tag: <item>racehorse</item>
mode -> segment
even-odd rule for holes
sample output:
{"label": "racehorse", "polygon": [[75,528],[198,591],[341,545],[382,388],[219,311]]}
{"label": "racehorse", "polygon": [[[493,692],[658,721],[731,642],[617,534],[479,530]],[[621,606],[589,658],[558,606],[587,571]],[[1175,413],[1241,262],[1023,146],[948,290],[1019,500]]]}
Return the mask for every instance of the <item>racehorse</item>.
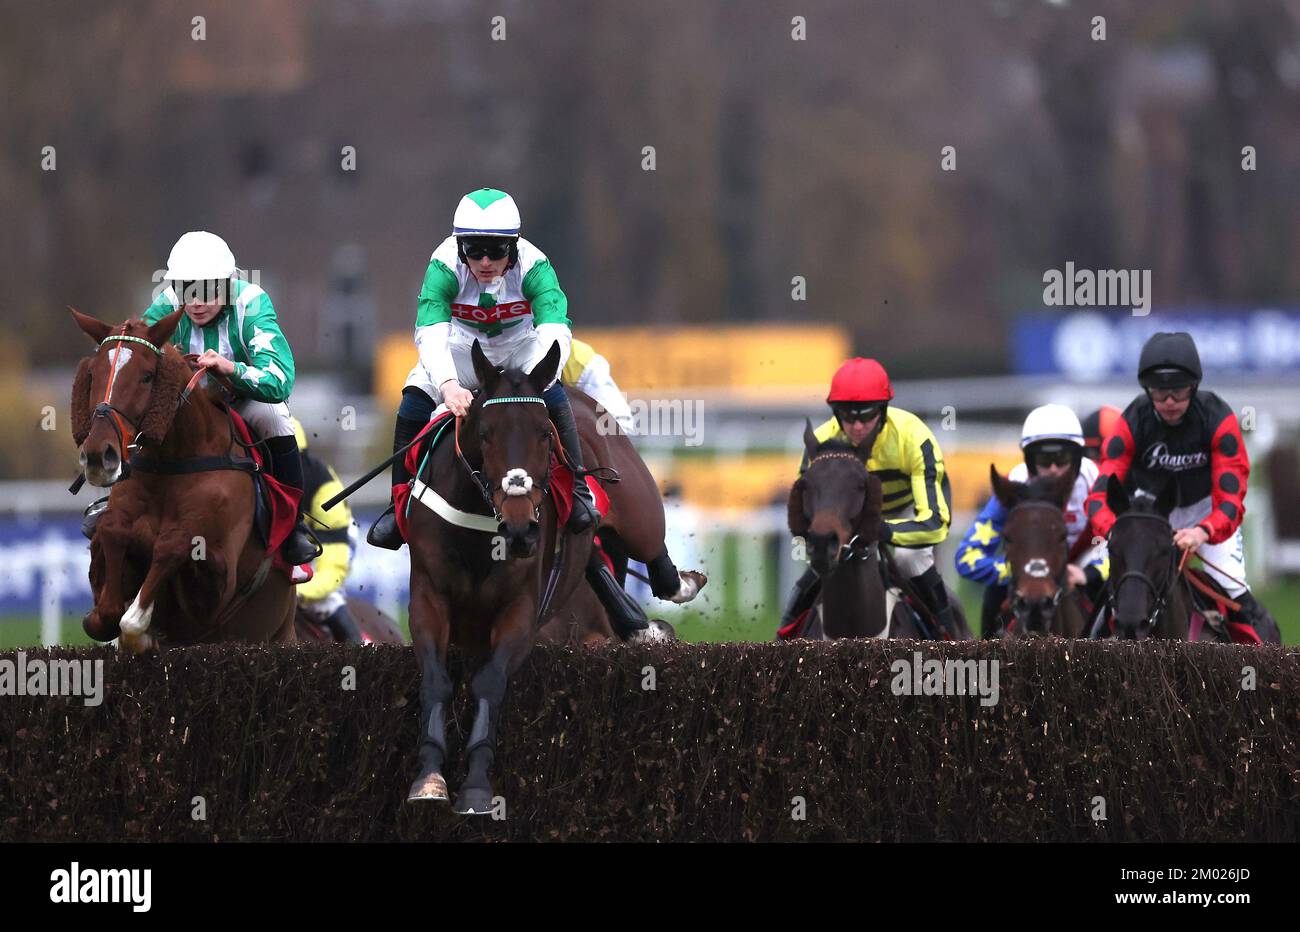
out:
{"label": "racehorse", "polygon": [[1014,619],[1002,630],[1007,637],[1050,635],[1071,638],[1079,638],[1085,623],[1075,592],[1067,586],[1068,560],[1068,533],[1063,508],[1074,481],[1073,475],[1066,474],[1055,478],[1037,477],[1024,484],[1004,478],[991,463],[990,472],[994,494],[1008,512],[1002,535],[1007,563],[1013,574],[1008,603]]}
{"label": "racehorse", "polygon": [[1185,585],[1180,584],[1180,559],[1182,552],[1173,542],[1173,529],[1167,517],[1176,503],[1177,486],[1169,481],[1156,497],[1142,490],[1130,498],[1120,481],[1110,475],[1106,488],[1106,503],[1117,518],[1109,534],[1110,579],[1107,587],[1109,607],[1114,616],[1114,636],[1123,639],[1166,638],[1187,640],[1189,626],[1189,601]]}
{"label": "racehorse", "polygon": [[[529,375],[517,370],[498,371],[475,341],[470,353],[480,389],[465,416],[455,420],[454,443],[434,444],[416,481],[435,496],[436,507],[410,508],[406,533],[411,555],[410,625],[414,649],[421,668],[419,774],[409,790],[408,801],[449,799],[443,768],[448,760],[445,719],[453,688],[446,666],[449,645],[485,659],[471,678],[474,718],[466,749],[467,771],[452,808],[459,814],[489,813],[493,804],[489,770],[494,757],[500,708],[509,679],[530,652],[539,628],[580,587],[592,551],[593,528],[577,536],[562,529],[549,490],[552,454],[560,447],[541,395],[557,374],[561,348],[555,343]],[[494,518],[479,517],[486,506]]]}
{"label": "racehorse", "polygon": [[[887,623],[885,592],[877,545],[882,499],[881,481],[867,470],[863,452],[844,441],[830,440],[819,444],[809,421],[803,435],[809,463],[803,475],[794,481],[788,501],[788,524],[791,535],[804,539],[811,565],[821,580],[820,607],[814,605],[810,619],[800,636],[818,639],[853,637],[923,637],[918,630],[900,631]],[[894,613],[903,626],[911,625],[909,613]]]}
{"label": "racehorse", "polygon": [[119,636],[126,649],[139,653],[157,645],[233,640],[293,642],[294,593],[289,578],[272,570],[272,557],[254,529],[254,486],[249,474],[250,461],[241,457],[227,409],[205,391],[188,391],[193,370],[169,340],[184,312],[182,308],[151,325],[135,319],[117,327],[70,309],[78,326],[98,344],[97,353],[81,361],[74,382],[71,404],[72,426],[85,478],[91,485],[111,489],[108,510],[102,515],[92,542],[90,579],[95,601],[82,626],[90,637],[105,642]]}

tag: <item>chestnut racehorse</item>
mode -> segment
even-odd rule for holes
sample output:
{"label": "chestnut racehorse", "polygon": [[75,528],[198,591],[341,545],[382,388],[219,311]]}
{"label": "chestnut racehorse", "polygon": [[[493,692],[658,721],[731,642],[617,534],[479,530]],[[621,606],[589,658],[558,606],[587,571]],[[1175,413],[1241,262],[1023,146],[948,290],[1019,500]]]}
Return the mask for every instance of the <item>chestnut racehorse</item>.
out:
{"label": "chestnut racehorse", "polygon": [[92,541],[91,582],[95,606],[82,623],[88,635],[103,642],[119,637],[126,648],[139,653],[154,646],[232,640],[288,642],[294,640],[294,591],[287,577],[271,568],[271,558],[254,528],[254,483],[224,407],[204,390],[186,391],[193,371],[176,347],[168,342],[184,312],[182,308],[151,325],[135,319],[116,327],[70,309],[79,327],[97,343],[97,352],[80,363],[72,392],[72,426],[86,480],[93,486],[113,489]]}

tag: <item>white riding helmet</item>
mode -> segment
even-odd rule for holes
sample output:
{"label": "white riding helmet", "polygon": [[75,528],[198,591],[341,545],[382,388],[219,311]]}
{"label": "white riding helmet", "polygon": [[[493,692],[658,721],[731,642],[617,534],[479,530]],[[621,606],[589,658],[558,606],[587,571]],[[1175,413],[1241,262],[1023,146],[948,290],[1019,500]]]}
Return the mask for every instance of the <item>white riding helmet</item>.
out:
{"label": "white riding helmet", "polygon": [[1032,410],[1027,417],[1023,425],[1020,445],[1022,450],[1032,443],[1049,440],[1063,441],[1075,444],[1082,449],[1085,441],[1081,424],[1077,416],[1069,407],[1059,404],[1047,404]]}
{"label": "white riding helmet", "polygon": [[235,258],[223,238],[208,232],[194,231],[185,233],[174,245],[169,256],[165,279],[173,281],[228,280],[236,271]]}
{"label": "white riding helmet", "polygon": [[469,193],[461,199],[454,214],[453,236],[493,236],[518,238],[521,225],[520,214],[512,196],[498,189],[484,188]]}

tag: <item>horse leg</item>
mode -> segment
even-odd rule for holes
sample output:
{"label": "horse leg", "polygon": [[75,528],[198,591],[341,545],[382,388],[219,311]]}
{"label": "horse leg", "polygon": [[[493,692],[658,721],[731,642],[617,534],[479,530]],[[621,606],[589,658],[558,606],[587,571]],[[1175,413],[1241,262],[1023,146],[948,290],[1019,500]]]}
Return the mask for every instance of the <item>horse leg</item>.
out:
{"label": "horse leg", "polygon": [[489,814],[493,808],[493,795],[488,772],[494,759],[500,708],[506,691],[508,680],[522,662],[532,645],[531,629],[536,609],[535,599],[527,594],[514,603],[492,630],[492,652],[490,658],[475,674],[471,682],[475,714],[467,749],[468,773],[458,792],[453,808],[458,814]]}
{"label": "horse leg", "polygon": [[121,618],[120,626],[122,643],[132,652],[139,653],[149,650],[156,644],[155,640],[148,632],[151,623],[155,599],[159,590],[190,557],[191,551],[190,539],[180,532],[172,532],[161,537],[154,543],[152,563],[136,597]]}
{"label": "horse leg", "polygon": [[446,666],[449,632],[449,610],[445,598],[433,589],[432,583],[423,571],[413,566],[411,581],[410,623],[413,645],[421,671],[420,696],[420,741],[418,751],[420,770],[408,793],[408,802],[449,800],[447,785],[442,772],[447,756],[446,729],[445,721],[447,707],[452,695],[452,684]]}
{"label": "horse leg", "polygon": [[119,623],[126,608],[124,586],[130,571],[131,524],[118,520],[118,515],[111,510],[104,515],[91,546],[91,580],[95,598],[93,608],[83,621],[83,628],[90,637],[100,641],[109,641],[119,635]]}

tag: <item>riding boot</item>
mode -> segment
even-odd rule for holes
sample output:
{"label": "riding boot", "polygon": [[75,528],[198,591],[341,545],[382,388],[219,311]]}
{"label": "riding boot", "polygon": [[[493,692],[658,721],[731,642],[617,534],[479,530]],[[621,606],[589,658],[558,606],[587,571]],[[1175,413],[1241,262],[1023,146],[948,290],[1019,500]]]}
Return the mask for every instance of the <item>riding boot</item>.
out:
{"label": "riding boot", "polygon": [[[367,535],[367,542],[374,546],[397,551],[404,542],[397,522],[393,497],[390,494],[390,502],[387,508],[371,527]],[[395,423],[393,447],[394,452],[401,449],[415,439],[419,432],[427,422],[428,418],[420,419],[406,417],[399,411]],[[392,488],[409,483],[412,477],[406,466],[404,455],[393,461],[392,467]],[[405,396],[403,406],[408,405]]]}
{"label": "riding boot", "polygon": [[940,627],[954,638],[959,638],[955,616],[947,595],[946,587],[936,567],[932,566],[910,581],[913,586],[931,611]]}
{"label": "riding boot", "polygon": [[358,644],[363,643],[359,626],[345,602],[327,618],[323,622],[338,642]]}
{"label": "riding boot", "polygon": [[816,572],[810,568],[795,582],[779,625],[779,629],[784,629],[804,612],[812,607],[820,590],[820,578]]}
{"label": "riding boot", "polygon": [[596,506],[590,489],[583,476],[582,449],[575,419],[567,396],[562,385],[558,381],[542,394],[550,416],[556,427],[564,453],[573,476],[573,506],[566,527],[572,533],[579,534],[589,529],[598,517]]}
{"label": "riding boot", "polygon": [[109,497],[105,496],[91,503],[85,510],[81,527],[81,532],[87,540],[93,540],[94,534],[103,512],[107,510]]}
{"label": "riding boot", "polygon": [[986,587],[982,603],[981,614],[981,638],[988,639],[996,637],[1002,627],[1002,607],[1007,597],[1008,589],[1006,585],[993,584]]}
{"label": "riding boot", "polygon": [[638,632],[649,628],[648,618],[638,603],[629,596],[616,580],[598,551],[593,551],[586,570],[586,578],[607,613],[612,628],[621,639],[626,641]]}
{"label": "riding boot", "polygon": [[1256,600],[1251,591],[1248,590],[1237,596],[1233,597],[1233,601],[1237,602],[1240,606],[1240,610],[1232,620],[1249,625],[1258,632],[1262,629],[1259,623],[1264,620],[1265,608]]}
{"label": "riding boot", "polygon": [[[272,474],[277,481],[300,492],[304,486],[301,458],[296,439],[292,434],[287,436],[268,437],[264,442],[272,460]],[[280,547],[280,553],[285,562],[292,566],[308,564],[320,555],[322,549],[307,529],[301,519],[301,502],[294,527]]]}

